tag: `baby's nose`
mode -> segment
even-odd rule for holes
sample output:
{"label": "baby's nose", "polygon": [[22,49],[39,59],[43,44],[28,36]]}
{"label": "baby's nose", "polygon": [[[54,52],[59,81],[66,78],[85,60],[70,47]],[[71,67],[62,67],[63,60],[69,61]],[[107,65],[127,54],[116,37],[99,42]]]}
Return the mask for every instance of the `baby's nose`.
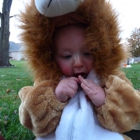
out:
{"label": "baby's nose", "polygon": [[83,65],[82,57],[80,56],[76,56],[74,59],[74,66],[77,67],[82,67]]}

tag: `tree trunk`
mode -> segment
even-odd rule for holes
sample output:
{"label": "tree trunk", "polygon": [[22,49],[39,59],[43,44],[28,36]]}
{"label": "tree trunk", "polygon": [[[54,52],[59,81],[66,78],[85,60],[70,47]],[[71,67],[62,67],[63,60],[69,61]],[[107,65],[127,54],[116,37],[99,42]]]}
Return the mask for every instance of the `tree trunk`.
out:
{"label": "tree trunk", "polygon": [[10,36],[9,27],[9,17],[10,9],[12,2],[12,0],[4,0],[3,3],[2,13],[0,15],[1,19],[1,23],[0,36],[0,67],[11,66],[10,62],[9,61],[9,34]]}

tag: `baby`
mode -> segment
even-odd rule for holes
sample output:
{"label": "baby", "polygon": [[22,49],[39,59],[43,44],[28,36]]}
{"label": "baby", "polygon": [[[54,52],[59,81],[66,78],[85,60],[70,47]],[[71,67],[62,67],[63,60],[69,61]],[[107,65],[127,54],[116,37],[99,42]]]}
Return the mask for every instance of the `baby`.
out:
{"label": "baby", "polygon": [[[54,55],[54,60],[59,68],[62,72],[64,76],[57,85],[54,92],[58,100],[63,103],[69,101],[67,105],[63,110],[59,124],[55,132],[53,132],[48,135],[42,137],[38,137],[38,140],[57,140],[68,139],[72,138],[74,140],[83,140],[87,139],[89,140],[93,139],[108,140],[123,140],[123,137],[117,133],[108,130],[101,127],[98,121],[95,113],[93,110],[93,106],[100,107],[105,103],[105,94],[104,90],[101,86],[101,81],[94,71],[94,66],[95,60],[93,55],[90,51],[88,46],[85,45],[86,36],[85,35],[86,26],[83,24],[69,24],[55,29],[53,37]],[[102,133],[102,135],[99,134]]]}
{"label": "baby", "polygon": [[54,140],[66,140],[70,139],[75,140],[92,140],[96,139],[103,140],[131,140],[126,135],[120,134],[131,130],[140,120],[140,92],[134,89],[131,82],[126,77],[120,68],[122,62],[127,59],[128,53],[124,51],[124,50],[120,43],[119,32],[116,16],[116,14],[109,3],[104,0],[81,0],[77,1],[71,0],[53,1],[43,0],[41,1],[33,0],[26,7],[25,12],[20,14],[21,22],[22,22],[21,27],[23,31],[21,35],[25,48],[25,52],[29,66],[33,72],[34,80],[34,85],[23,87],[19,92],[19,96],[21,100],[21,104],[19,108],[20,123],[29,129],[30,129],[39,140],[49,139]]}

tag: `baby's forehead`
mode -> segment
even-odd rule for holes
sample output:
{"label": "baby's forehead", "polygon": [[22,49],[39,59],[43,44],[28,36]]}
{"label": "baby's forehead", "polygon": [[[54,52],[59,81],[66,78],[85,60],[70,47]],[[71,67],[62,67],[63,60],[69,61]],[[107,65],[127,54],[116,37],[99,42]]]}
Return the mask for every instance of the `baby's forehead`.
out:
{"label": "baby's forehead", "polygon": [[61,27],[57,28],[55,32],[53,43],[54,43],[55,49],[64,49],[68,48],[67,49],[71,48],[71,46],[74,46],[78,48],[77,45],[82,47],[84,45],[85,37],[85,29],[86,27],[82,25],[72,24],[73,25],[68,25]]}
{"label": "baby's forehead", "polygon": [[54,33],[54,37],[65,36],[66,37],[68,35],[75,34],[79,35],[78,34],[80,35],[81,33],[83,35],[86,28],[87,27],[83,24],[70,24],[56,28],[55,29]]}

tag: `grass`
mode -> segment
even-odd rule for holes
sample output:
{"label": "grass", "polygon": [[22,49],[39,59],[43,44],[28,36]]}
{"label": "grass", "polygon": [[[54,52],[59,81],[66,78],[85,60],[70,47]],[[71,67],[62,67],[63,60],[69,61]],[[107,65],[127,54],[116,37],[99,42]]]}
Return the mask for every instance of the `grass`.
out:
{"label": "grass", "polygon": [[25,128],[20,124],[18,114],[18,110],[20,102],[20,100],[18,96],[18,91],[24,86],[28,85],[32,85],[33,81],[32,83],[31,78],[25,69],[25,67],[23,66],[25,63],[25,61],[10,61],[12,62],[10,63],[16,67],[4,68],[0,68],[0,110],[0,132],[6,140],[33,140],[34,138],[34,137],[31,131],[30,131]]}
{"label": "grass", "polygon": [[134,88],[140,90],[140,63],[136,63],[138,64],[132,64],[132,68],[124,68],[123,70],[126,74],[127,78],[133,83]]}
{"label": "grass", "polygon": [[[32,140],[35,138],[32,133],[32,132],[22,126],[19,121],[18,113],[18,109],[20,104],[20,100],[18,96],[18,91],[23,87],[28,85],[32,85],[33,83],[28,73],[25,69],[27,68],[25,66],[24,68],[25,61],[11,61],[11,64],[15,65],[15,67],[7,68],[0,68],[0,113],[0,132],[6,140]],[[140,64],[134,64],[133,63],[132,68],[124,68],[123,70],[134,85],[135,90],[136,89],[140,89]]]}

